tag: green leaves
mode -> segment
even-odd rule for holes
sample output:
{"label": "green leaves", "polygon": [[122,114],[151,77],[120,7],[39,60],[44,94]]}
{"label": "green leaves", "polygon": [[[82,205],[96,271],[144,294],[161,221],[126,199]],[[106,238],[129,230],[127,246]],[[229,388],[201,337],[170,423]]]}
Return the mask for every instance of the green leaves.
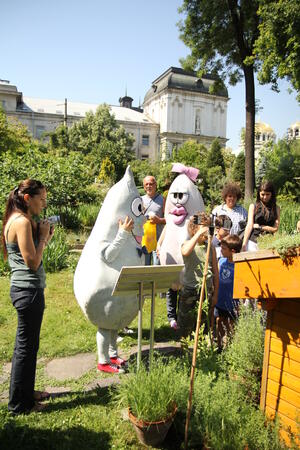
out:
{"label": "green leaves", "polygon": [[298,11],[299,6],[297,0],[282,0],[278,1],[260,0],[260,4],[258,12],[260,21],[259,28],[259,36],[255,43],[255,56],[262,61],[261,69],[257,77],[261,83],[272,83],[273,90],[278,90],[278,78],[287,78],[298,93],[298,102],[300,100],[300,21]]}

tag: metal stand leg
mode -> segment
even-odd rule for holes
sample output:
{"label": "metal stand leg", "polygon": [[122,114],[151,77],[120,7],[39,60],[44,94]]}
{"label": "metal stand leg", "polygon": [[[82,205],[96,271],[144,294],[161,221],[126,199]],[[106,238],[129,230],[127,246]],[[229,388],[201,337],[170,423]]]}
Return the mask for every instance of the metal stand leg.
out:
{"label": "metal stand leg", "polygon": [[149,372],[151,369],[153,356],[154,340],[154,324],[155,304],[155,281],[151,282],[152,286],[151,305],[151,313],[150,332],[150,340],[149,359]]}
{"label": "metal stand leg", "polygon": [[138,346],[137,365],[137,369],[139,369],[141,362],[142,342],[142,309],[143,303],[142,305],[143,291],[143,283],[141,282],[139,282],[139,302],[138,321]]}

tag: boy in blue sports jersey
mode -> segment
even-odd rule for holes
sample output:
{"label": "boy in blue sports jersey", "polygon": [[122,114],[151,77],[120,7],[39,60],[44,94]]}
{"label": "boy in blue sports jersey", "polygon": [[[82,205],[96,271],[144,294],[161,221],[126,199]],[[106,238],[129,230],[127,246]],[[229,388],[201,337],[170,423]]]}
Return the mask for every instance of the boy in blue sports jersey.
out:
{"label": "boy in blue sports jersey", "polygon": [[242,245],[241,239],[236,235],[226,235],[221,242],[221,251],[222,255],[219,261],[219,284],[218,299],[214,311],[214,315],[216,319],[216,326],[218,347],[221,352],[224,337],[233,330],[233,326],[238,316],[238,301],[233,299],[234,266],[233,259],[233,254],[240,252]]}

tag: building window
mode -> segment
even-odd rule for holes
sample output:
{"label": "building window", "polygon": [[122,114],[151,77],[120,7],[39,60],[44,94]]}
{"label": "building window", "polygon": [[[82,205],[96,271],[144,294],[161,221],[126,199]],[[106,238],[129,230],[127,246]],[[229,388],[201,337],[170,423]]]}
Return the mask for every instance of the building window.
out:
{"label": "building window", "polygon": [[299,130],[297,127],[295,130],[295,137],[298,137],[299,135]]}
{"label": "building window", "polygon": [[45,126],[36,126],[36,137],[37,139],[41,139],[42,136],[45,131]]}
{"label": "building window", "polygon": [[142,135],[142,145],[147,146],[149,146],[149,135]]}
{"label": "building window", "polygon": [[3,100],[1,102],[3,109],[6,109],[6,102],[7,101]]}
{"label": "building window", "polygon": [[145,160],[149,159],[149,155],[141,155],[141,159],[144,160]]}

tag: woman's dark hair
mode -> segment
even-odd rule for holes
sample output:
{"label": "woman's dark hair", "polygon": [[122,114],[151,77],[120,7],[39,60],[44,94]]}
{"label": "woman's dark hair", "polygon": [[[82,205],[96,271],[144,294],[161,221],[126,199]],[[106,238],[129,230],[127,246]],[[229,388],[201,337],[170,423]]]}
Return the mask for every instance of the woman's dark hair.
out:
{"label": "woman's dark hair", "polygon": [[242,195],[241,190],[239,185],[235,183],[229,183],[224,186],[224,187],[221,194],[224,201],[226,201],[226,197],[230,194],[236,196],[238,202],[240,199]]}
{"label": "woman's dark hair", "polygon": [[[274,214],[275,218],[277,218],[276,196],[276,194],[274,186],[272,182],[270,181],[264,181],[262,182],[261,182],[257,190],[257,195],[256,199],[255,212],[256,213],[258,209],[262,207],[265,215],[267,219],[271,210]],[[263,203],[260,198],[260,192],[263,191],[269,192],[272,194],[269,202],[268,205],[263,204]]]}
{"label": "woman's dark hair", "polygon": [[28,194],[32,197],[39,194],[42,189],[45,189],[45,187],[40,181],[31,179],[27,179],[21,182],[18,186],[11,191],[8,197],[2,223],[2,242],[4,255],[6,256],[6,249],[4,231],[7,222],[9,218],[14,212],[18,210],[27,213],[28,208],[24,199],[24,195]]}

